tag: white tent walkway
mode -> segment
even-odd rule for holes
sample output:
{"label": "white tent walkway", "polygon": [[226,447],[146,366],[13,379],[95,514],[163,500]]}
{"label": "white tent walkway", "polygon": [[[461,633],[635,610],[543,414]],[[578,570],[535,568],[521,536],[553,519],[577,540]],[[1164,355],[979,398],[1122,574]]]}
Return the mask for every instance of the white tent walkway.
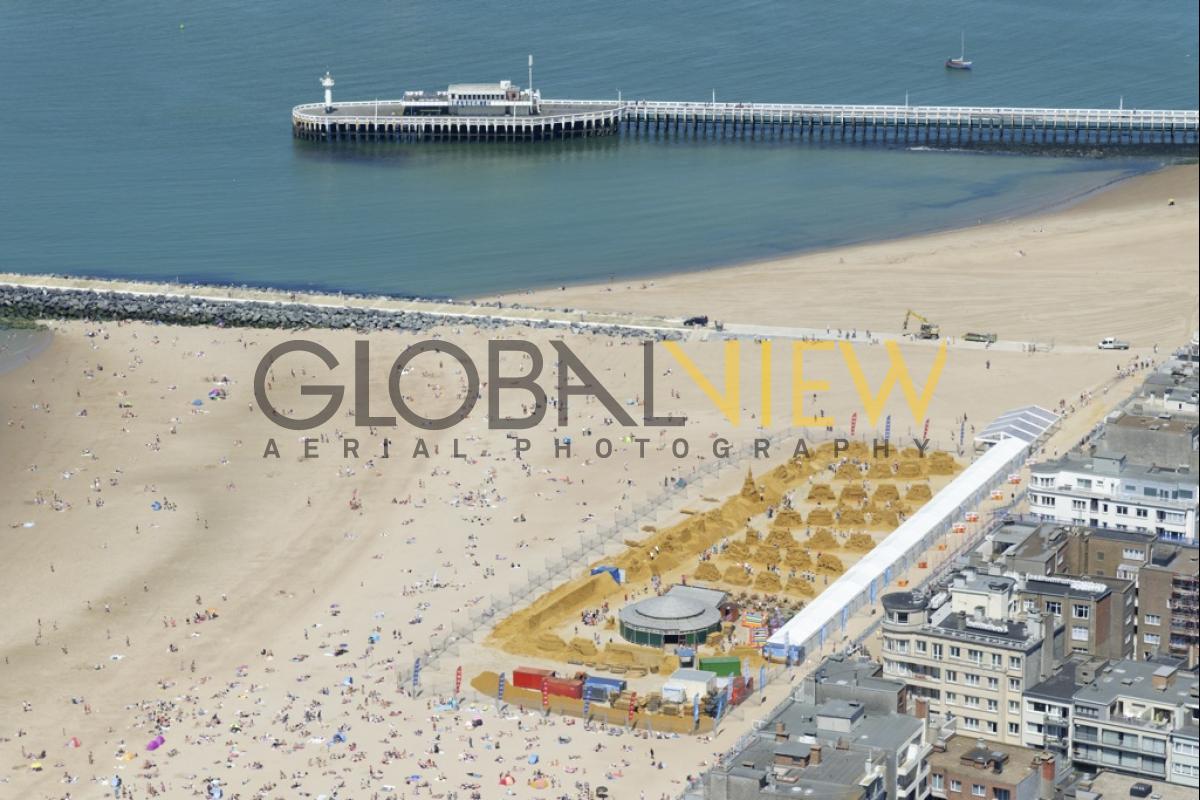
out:
{"label": "white tent walkway", "polygon": [[1022,466],[1031,443],[1022,438],[1010,437],[997,442],[886,538],[770,637],[765,648],[767,655],[782,659],[789,655],[794,664],[823,643],[836,621],[844,631],[850,615],[867,604],[875,605],[879,593],[891,583],[893,571],[903,572],[969,511],[976,509],[992,490]]}

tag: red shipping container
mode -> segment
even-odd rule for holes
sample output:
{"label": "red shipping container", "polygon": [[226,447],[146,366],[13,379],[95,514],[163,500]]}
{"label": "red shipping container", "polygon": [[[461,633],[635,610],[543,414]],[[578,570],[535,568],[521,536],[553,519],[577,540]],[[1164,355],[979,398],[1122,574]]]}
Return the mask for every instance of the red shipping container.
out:
{"label": "red shipping container", "polygon": [[583,691],[583,681],[579,679],[572,679],[551,677],[547,679],[547,685],[549,694],[577,699],[582,699]]}
{"label": "red shipping container", "polygon": [[513,670],[512,684],[517,687],[541,691],[543,678],[552,678],[554,675],[554,671],[545,669],[525,667],[521,667]]}

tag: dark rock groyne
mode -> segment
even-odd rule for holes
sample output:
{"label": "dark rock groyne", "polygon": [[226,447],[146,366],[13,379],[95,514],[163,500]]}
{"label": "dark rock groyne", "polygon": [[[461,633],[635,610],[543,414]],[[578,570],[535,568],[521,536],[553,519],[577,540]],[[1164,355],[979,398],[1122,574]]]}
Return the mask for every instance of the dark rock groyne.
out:
{"label": "dark rock groyne", "polygon": [[678,332],[630,325],[591,323],[568,320],[524,319],[518,309],[506,317],[498,307],[494,313],[430,313],[410,310],[310,304],[294,301],[273,302],[204,296],[123,292],[119,291],[13,285],[2,285],[0,289],[0,318],[23,320],[73,319],[99,321],[134,320],[179,325],[214,325],[218,326],[281,329],[348,329],[366,332],[389,330],[418,332],[441,326],[466,326],[489,330],[519,326],[642,338],[674,338]]}

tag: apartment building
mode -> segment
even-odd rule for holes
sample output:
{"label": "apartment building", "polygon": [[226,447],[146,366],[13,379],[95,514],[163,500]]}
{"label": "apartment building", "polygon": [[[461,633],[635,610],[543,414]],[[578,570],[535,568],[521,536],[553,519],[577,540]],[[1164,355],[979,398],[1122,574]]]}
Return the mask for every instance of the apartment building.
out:
{"label": "apartment building", "polygon": [[1090,651],[1103,657],[1148,660],[1162,655],[1183,660],[1188,667],[1196,666],[1200,655],[1200,548],[1194,543],[1163,541],[1150,531],[1137,532],[1040,522],[1013,522],[1002,526],[971,554],[971,564],[980,570],[996,570],[1031,575],[1058,575],[1103,583],[1116,593],[1126,595],[1126,618],[1129,614],[1126,581],[1133,582],[1134,608],[1132,633],[1123,619],[1124,636],[1134,636],[1119,656],[1115,649],[1094,648]]}
{"label": "apartment building", "polygon": [[927,742],[925,720],[895,712],[905,697],[905,684],[880,678],[880,665],[866,660],[837,658],[827,660],[762,727],[738,751],[708,772],[705,787],[705,800],[764,800],[799,796],[829,798],[836,800],[926,800],[930,794],[928,758],[932,748]]}
{"label": "apartment building", "polygon": [[1030,512],[1045,521],[1126,531],[1153,533],[1159,538],[1175,541],[1197,541],[1197,473],[1186,465],[1154,463],[1135,463],[1122,453],[1089,455],[1071,454],[1033,466],[1027,495]]}
{"label": "apartment building", "polygon": [[1200,698],[1197,675],[1181,671],[1178,667],[1150,662],[1121,661],[1104,665],[1089,683],[1078,688],[1073,696],[1071,715],[1071,752],[1076,768],[1091,770],[1107,769],[1192,787],[1200,787],[1200,766],[1197,735],[1200,730]]}
{"label": "apartment building", "polygon": [[1112,659],[1121,659],[1133,655],[1136,615],[1136,596],[1133,581],[1125,579],[1086,580],[1064,576],[1049,575],[1040,577],[1030,576],[1018,580],[1017,589],[1024,613],[1036,611],[1064,622],[1066,655],[1083,654]]}
{"label": "apartment building", "polygon": [[1055,758],[1028,748],[992,742],[959,735],[935,744],[930,760],[932,796],[941,800],[1035,800],[1042,797],[1052,797],[1057,775]]}
{"label": "apartment building", "polygon": [[1091,682],[1103,667],[1108,664],[1107,660],[1074,656],[1063,662],[1052,676],[1028,688],[1024,695],[1022,721],[1023,743],[1025,747],[1037,749],[1054,756],[1058,778],[1064,778],[1072,767],[1071,718],[1075,694],[1081,686]]}
{"label": "apartment building", "polygon": [[1049,677],[1064,651],[1064,623],[1049,614],[1022,610],[1017,580],[1009,576],[984,575],[968,567],[954,576],[947,588],[932,595],[909,592],[888,593],[881,599],[886,614],[882,623],[883,677],[906,682],[911,706],[919,699],[927,704],[931,718],[939,720],[956,719],[959,732],[1006,744],[1021,745],[1022,696],[1025,688]]}
{"label": "apartment building", "polygon": [[1062,549],[1064,569],[1072,574],[1080,573],[1097,576],[1112,576],[1135,581],[1137,602],[1136,641],[1132,658],[1147,660],[1162,655],[1182,659],[1189,668],[1200,662],[1200,581],[1196,578],[1200,568],[1200,549],[1195,544],[1158,541],[1154,534],[1083,528],[1069,530]]}

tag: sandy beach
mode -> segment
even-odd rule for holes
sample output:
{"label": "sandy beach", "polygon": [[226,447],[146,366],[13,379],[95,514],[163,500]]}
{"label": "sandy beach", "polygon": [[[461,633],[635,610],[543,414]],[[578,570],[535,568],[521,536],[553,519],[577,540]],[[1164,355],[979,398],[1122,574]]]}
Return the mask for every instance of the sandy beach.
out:
{"label": "sandy beach", "polygon": [[[759,346],[745,340],[736,427],[661,349],[656,352],[656,413],[688,415],[679,432],[624,430],[595,398],[572,398],[569,423],[556,425],[554,404],[519,458],[508,431],[488,429],[482,406],[449,431],[355,424],[352,372],[357,334],[350,331],[304,331],[342,362],[334,378],[352,388],[332,419],[311,433],[318,458],[304,458],[304,433],[279,428],[257,406],[252,376],[266,350],[299,334],[281,331],[48,321],[54,338],[42,352],[0,376],[0,570],[7,596],[0,620],[0,798],[111,798],[116,774],[126,797],[209,797],[216,778],[226,798],[558,798],[605,784],[620,798],[670,798],[752,724],[752,710],[703,739],[626,732],[497,704],[466,687],[480,671],[510,671],[525,660],[488,647],[484,636],[459,640],[412,684],[413,661],[554,564],[576,543],[713,458],[710,441],[720,434],[738,445],[791,425],[792,370],[786,345],[777,345],[771,377],[772,422],[764,426]],[[958,439],[1007,409],[1033,403],[1062,410],[1067,420],[1046,454],[1067,449],[1137,384],[1146,363],[1187,339],[1196,323],[1198,174],[1192,165],[1137,179],[1060,214],[622,286],[580,287],[504,298],[505,302],[649,315],[708,313],[721,320],[897,332],[909,306],[954,334],[986,328],[1007,338],[1085,344],[1110,333],[1134,340],[1133,351],[1026,352],[952,349],[926,412],[934,446],[955,451]],[[642,348],[635,339],[517,327],[497,332],[446,327],[432,332],[486,366],[488,335],[528,340],[552,363],[552,340],[562,339],[635,418],[643,413]],[[807,353],[804,373],[832,384],[804,412],[831,415],[839,433],[859,414],[858,439],[880,435],[884,420],[869,424],[841,352]],[[465,398],[466,380],[452,359],[429,353],[412,362],[399,384],[416,409],[434,416],[449,413]],[[636,526],[671,524],[701,496],[736,492],[749,468],[767,470],[792,455],[792,436],[764,460],[737,460]],[[278,363],[268,377],[275,406],[301,417],[323,402],[298,388],[330,379],[311,356]],[[371,333],[370,413],[387,416],[389,365],[404,347],[431,334]],[[715,342],[689,341],[682,348],[704,375],[721,375],[724,349]],[[896,438],[908,438],[922,427],[897,389],[884,405]],[[861,343],[854,351],[873,388],[891,363],[884,345]],[[905,343],[900,350],[918,387],[929,373],[937,350]],[[514,391],[501,401],[505,416],[528,411],[528,397]],[[448,706],[458,666],[467,677],[458,707]],[[605,436],[616,443],[612,457],[598,457],[592,443]],[[760,701],[767,708],[787,690],[783,681]],[[681,459],[670,448],[679,436],[692,445]],[[573,439],[570,457],[555,452],[564,437]],[[506,356],[504,368],[516,371],[526,362]],[[643,457],[630,435],[648,437]]]}
{"label": "sandy beach", "polygon": [[728,322],[753,322],[763,325],[900,332],[907,308],[940,323],[947,335],[961,336],[968,332],[994,332],[1002,339],[1063,344],[1093,344],[1103,336],[1114,335],[1145,347],[1184,341],[1197,326],[1198,244],[1197,165],[1185,165],[1126,180],[1065,210],[941,233],[798,255],[738,266],[637,281],[548,289],[502,296],[500,300],[536,306],[641,314],[653,313],[679,318],[702,314]]}

